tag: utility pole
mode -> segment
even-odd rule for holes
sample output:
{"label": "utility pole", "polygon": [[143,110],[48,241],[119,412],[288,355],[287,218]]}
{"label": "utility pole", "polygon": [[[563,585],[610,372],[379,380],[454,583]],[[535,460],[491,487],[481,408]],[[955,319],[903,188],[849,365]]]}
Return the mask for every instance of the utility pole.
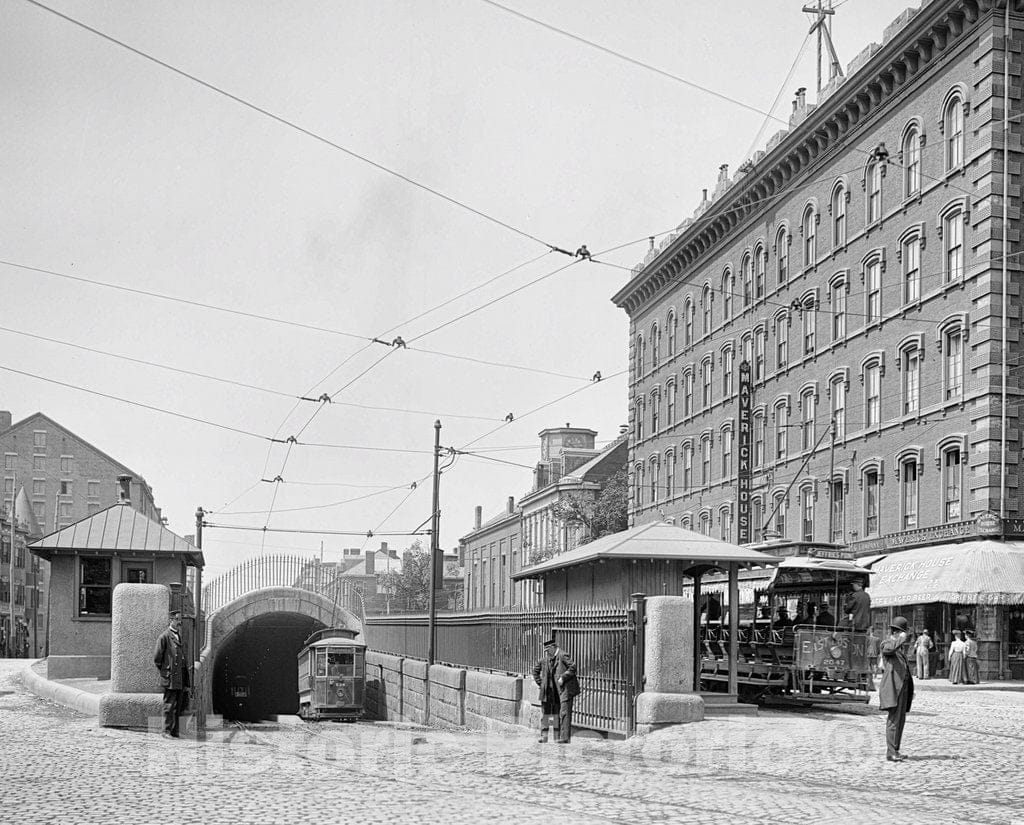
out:
{"label": "utility pole", "polygon": [[[205,705],[206,699],[205,692],[197,689],[195,677],[195,664],[201,656],[204,624],[202,620],[202,565],[197,565],[196,569],[194,603],[196,615],[192,637],[192,663],[190,669],[190,681],[193,694],[196,734],[199,738],[205,731],[206,718],[205,713]],[[202,507],[197,507],[196,514],[196,528],[195,539],[197,549],[202,550],[203,526],[205,511]],[[212,662],[208,662],[207,666],[212,666]]]}
{"label": "utility pole", "polygon": [[433,481],[430,553],[429,609],[428,624],[428,647],[427,658],[428,666],[434,664],[435,650],[436,622],[436,607],[437,585],[440,560],[439,555],[439,523],[440,519],[439,502],[439,491],[440,471],[439,464],[441,448],[440,443],[441,421],[436,419],[434,426],[435,433],[434,446]]}
{"label": "utility pole", "polygon": [[16,471],[15,471],[12,488],[12,503],[9,515],[10,520],[9,587],[10,627],[7,640],[7,645],[12,656],[15,654],[16,635],[15,630],[15,594],[14,571],[16,532],[16,518],[17,496]]}
{"label": "utility pole", "polygon": [[833,543],[834,519],[834,480],[836,423],[834,415],[830,420],[829,430],[830,434],[830,466],[828,478],[828,496],[829,506],[828,529],[827,542]]}
{"label": "utility pole", "polygon": [[829,52],[831,59],[829,75],[829,81],[843,74],[831,36],[831,17],[836,13],[829,0],[816,0],[816,5],[809,5],[802,8],[804,12],[817,15],[808,33],[816,33],[817,39],[817,102],[820,102],[820,94],[822,86],[822,46],[824,42]]}

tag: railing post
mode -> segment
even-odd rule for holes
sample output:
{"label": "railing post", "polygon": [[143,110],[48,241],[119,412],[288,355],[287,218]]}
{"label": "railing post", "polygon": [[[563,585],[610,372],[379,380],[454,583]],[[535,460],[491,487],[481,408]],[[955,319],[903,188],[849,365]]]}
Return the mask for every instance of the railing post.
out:
{"label": "railing post", "polygon": [[628,732],[631,736],[636,730],[636,695],[643,692],[644,684],[645,636],[646,610],[646,595],[642,593],[631,594],[631,602],[632,626],[630,631],[632,652],[632,671],[630,689],[626,692],[629,703],[628,714]]}

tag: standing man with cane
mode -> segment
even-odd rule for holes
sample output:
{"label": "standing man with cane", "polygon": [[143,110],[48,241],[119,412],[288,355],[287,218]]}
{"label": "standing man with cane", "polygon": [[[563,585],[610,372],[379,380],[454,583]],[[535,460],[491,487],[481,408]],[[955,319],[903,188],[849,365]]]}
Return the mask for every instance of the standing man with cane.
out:
{"label": "standing man with cane", "polygon": [[164,728],[162,736],[166,738],[179,738],[179,719],[187,704],[187,691],[189,687],[189,674],[180,633],[181,621],[181,611],[173,611],[170,615],[168,628],[158,638],[154,652],[154,663],[160,672],[161,680],[164,690],[163,708],[164,716]]}

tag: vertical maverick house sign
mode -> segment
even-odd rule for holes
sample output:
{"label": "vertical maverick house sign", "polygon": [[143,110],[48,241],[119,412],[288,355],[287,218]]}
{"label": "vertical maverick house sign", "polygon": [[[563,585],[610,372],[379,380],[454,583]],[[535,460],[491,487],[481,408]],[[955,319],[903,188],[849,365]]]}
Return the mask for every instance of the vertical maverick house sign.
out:
{"label": "vertical maverick house sign", "polygon": [[737,518],[738,531],[737,544],[749,543],[752,539],[751,532],[751,468],[752,392],[750,363],[744,359],[739,365],[738,428]]}

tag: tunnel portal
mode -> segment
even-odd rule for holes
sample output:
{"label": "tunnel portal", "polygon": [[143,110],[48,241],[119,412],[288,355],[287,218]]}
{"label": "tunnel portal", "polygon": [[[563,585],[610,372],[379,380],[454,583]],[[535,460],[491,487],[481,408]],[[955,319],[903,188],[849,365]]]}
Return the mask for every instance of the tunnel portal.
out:
{"label": "tunnel portal", "polygon": [[220,646],[215,658],[212,683],[212,710],[227,719],[242,721],[260,721],[279,714],[296,714],[298,709],[297,656],[305,640],[315,631],[326,627],[321,621],[306,615],[291,613],[272,612],[258,615],[237,626]]}

